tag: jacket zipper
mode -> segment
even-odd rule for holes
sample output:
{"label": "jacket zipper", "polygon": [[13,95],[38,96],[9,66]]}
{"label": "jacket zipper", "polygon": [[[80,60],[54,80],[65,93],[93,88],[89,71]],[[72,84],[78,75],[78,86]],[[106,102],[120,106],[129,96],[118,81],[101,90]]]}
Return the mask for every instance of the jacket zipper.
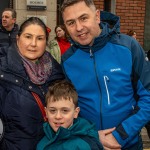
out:
{"label": "jacket zipper", "polygon": [[107,83],[109,80],[110,79],[106,76],[104,76],[104,81],[107,94],[107,97],[108,105],[110,105],[110,97]]}
{"label": "jacket zipper", "polygon": [[11,37],[10,32],[8,36],[10,37],[8,37],[9,39],[9,47],[11,42]]}
{"label": "jacket zipper", "polygon": [[94,68],[96,76],[96,78],[98,85],[101,97],[100,98],[100,123],[101,129],[103,129],[102,116],[102,98],[100,85],[97,72],[96,67],[96,65],[94,57],[92,50],[91,48],[90,50],[90,58],[93,58],[94,64]]}
{"label": "jacket zipper", "polygon": [[92,59],[93,55],[92,50],[90,48],[90,56]]}

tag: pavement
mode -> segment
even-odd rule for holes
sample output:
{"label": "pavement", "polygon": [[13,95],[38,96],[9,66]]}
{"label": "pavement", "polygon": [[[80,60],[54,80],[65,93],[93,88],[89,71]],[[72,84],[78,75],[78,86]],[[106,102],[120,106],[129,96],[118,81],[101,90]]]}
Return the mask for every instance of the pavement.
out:
{"label": "pavement", "polygon": [[150,140],[147,134],[147,132],[145,128],[146,127],[144,127],[141,132],[143,143],[144,150],[150,150]]}

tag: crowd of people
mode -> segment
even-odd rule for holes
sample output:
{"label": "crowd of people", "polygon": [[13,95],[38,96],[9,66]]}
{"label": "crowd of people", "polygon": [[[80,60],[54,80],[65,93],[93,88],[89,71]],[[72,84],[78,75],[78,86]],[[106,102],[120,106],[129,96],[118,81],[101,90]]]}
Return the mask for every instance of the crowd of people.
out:
{"label": "crowd of people", "polygon": [[59,25],[55,27],[55,31],[56,37],[49,41],[50,28],[49,30],[42,20],[37,17],[31,17],[24,21],[19,27],[16,23],[16,11],[10,8],[6,8],[2,13],[2,18],[0,26],[0,150],[47,150],[51,149],[60,150],[118,150],[143,150],[143,145],[140,130],[145,126],[150,134],[150,76],[150,65],[149,61],[145,59],[145,52],[136,39],[136,32],[131,30],[126,34],[120,33],[120,18],[112,13],[97,10],[94,4],[93,0],[64,0],[61,7],[62,17],[65,25]]}

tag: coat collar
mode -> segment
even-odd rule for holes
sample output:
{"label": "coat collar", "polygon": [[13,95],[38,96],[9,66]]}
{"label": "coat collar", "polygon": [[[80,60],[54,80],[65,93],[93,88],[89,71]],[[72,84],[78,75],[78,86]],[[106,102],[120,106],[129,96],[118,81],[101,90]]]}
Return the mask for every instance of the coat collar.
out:
{"label": "coat collar", "polygon": [[99,36],[94,39],[94,42],[92,46],[87,46],[89,45],[85,46],[81,45],[80,44],[75,42],[72,40],[71,41],[76,48],[79,48],[87,52],[91,52],[89,51],[90,49],[94,52],[100,49],[105,46],[105,44],[109,41],[111,36],[114,34],[119,34],[120,32],[120,18],[117,16],[111,13],[103,11],[101,11],[100,19],[101,19],[100,27],[102,31]]}

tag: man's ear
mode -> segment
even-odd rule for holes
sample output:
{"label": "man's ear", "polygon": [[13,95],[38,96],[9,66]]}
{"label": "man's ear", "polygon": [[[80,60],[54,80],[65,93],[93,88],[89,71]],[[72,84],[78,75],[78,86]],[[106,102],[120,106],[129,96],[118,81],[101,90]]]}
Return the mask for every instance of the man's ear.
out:
{"label": "man's ear", "polygon": [[76,107],[75,110],[74,114],[74,118],[77,118],[80,111],[80,107]]}
{"label": "man's ear", "polygon": [[97,9],[96,12],[96,19],[99,24],[100,22],[100,10]]}
{"label": "man's ear", "polygon": [[45,106],[44,108],[46,115],[46,117],[48,117],[47,112],[47,108]]}
{"label": "man's ear", "polygon": [[13,18],[13,22],[16,23],[16,18]]}

